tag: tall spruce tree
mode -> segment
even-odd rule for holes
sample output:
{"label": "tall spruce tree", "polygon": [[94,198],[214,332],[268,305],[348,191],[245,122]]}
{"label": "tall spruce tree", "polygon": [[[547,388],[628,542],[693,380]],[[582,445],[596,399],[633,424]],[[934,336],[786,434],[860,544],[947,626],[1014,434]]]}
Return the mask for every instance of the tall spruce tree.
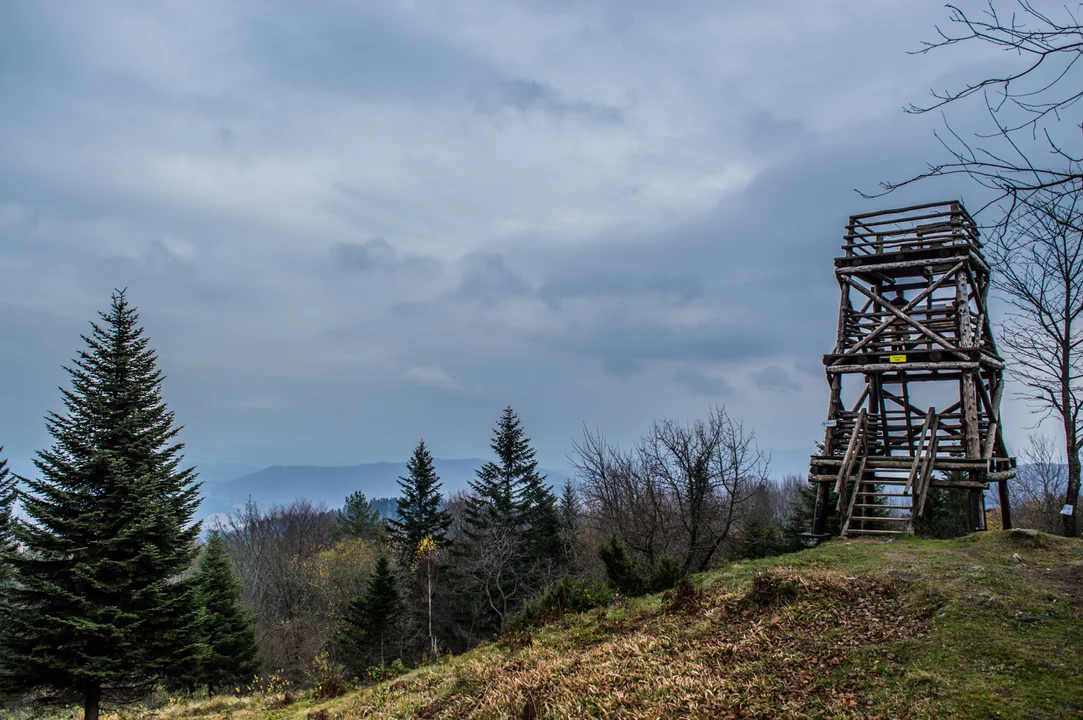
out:
{"label": "tall spruce tree", "polygon": [[199,633],[200,647],[195,685],[207,687],[209,695],[219,689],[242,684],[259,671],[255,630],[252,620],[240,601],[240,585],[234,576],[224,540],[218,532],[212,532],[201,556],[194,578],[199,610]]}
{"label": "tall spruce tree", "polygon": [[351,604],[346,615],[343,633],[343,652],[347,667],[359,676],[363,676],[366,669],[372,665],[385,663],[399,638],[403,606],[397,579],[391,569],[388,555],[381,554],[365,589]]}
{"label": "tall spruce tree", "polygon": [[26,520],[14,522],[15,539],[26,547],[14,560],[17,584],[12,594],[19,609],[6,633],[7,654],[0,658],[0,683],[15,692],[37,691],[44,700],[83,703],[85,720],[97,720],[102,702],[125,702],[144,696],[172,665],[196,654],[193,583],[178,576],[192,564],[199,527],[192,519],[200,498],[194,469],[180,469],[182,445],[175,440],[179,430],[161,395],[162,373],[123,290],[114,294],[110,311],[101,315],[69,369],[72,389],[61,389],[65,414],[49,413],[45,423],[55,443],[34,460],[41,479],[23,479],[28,490],[22,497]]}
{"label": "tall spruce tree", "polygon": [[397,519],[392,519],[388,523],[392,533],[403,549],[404,557],[413,558],[423,540],[428,537],[439,547],[444,547],[452,518],[449,512],[441,508],[440,478],[436,474],[432,457],[422,439],[407,464],[407,476],[397,479],[402,492],[397,501]]}
{"label": "tall spruce tree", "polygon": [[496,455],[496,461],[486,463],[477,473],[477,479],[469,484],[473,491],[464,504],[464,533],[467,539],[458,550],[453,582],[459,589],[459,615],[474,631],[482,634],[502,629],[528,596],[540,590],[550,569],[562,556],[560,519],[552,492],[538,473],[535,453],[514,411],[509,406],[504,411],[494,431],[491,447]]}
{"label": "tall spruce tree", "polygon": [[495,530],[510,532],[521,536],[534,523],[558,520],[553,528],[545,528],[546,532],[559,529],[559,521],[555,513],[555,500],[550,489],[544,483],[545,478],[538,475],[535,452],[524,432],[520,421],[511,407],[506,407],[494,431],[491,446],[498,460],[487,462],[477,473],[477,478],[469,483],[474,493],[463,508],[467,535],[476,536]]}

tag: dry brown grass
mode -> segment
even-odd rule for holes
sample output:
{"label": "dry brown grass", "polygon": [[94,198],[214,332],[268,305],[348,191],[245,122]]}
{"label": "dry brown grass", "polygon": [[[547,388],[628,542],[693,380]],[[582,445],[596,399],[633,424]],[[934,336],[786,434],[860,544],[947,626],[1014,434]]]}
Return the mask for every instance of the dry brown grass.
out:
{"label": "dry brown grass", "polygon": [[[432,718],[520,719],[571,718],[889,718],[989,717],[990,702],[1006,717],[1033,717],[1034,702],[1044,703],[1041,717],[1074,717],[1070,683],[1046,682],[1051,671],[1032,661],[1016,633],[1045,633],[1044,627],[1001,619],[995,614],[1016,603],[1025,608],[1059,590],[1050,582],[1036,592],[1028,570],[1010,560],[1015,547],[991,535],[979,542],[844,543],[787,558],[739,564],[658,597],[611,606],[560,621],[334,699],[317,702],[308,697],[289,707],[276,707],[272,698],[228,698],[228,708],[172,707],[153,714],[154,720],[176,720],[201,714],[209,720],[305,720]],[[1032,567],[1074,566],[1083,556],[1083,547],[1060,543],[1044,557],[1035,549]],[[991,675],[980,653],[963,647],[984,627],[983,647],[1026,670]],[[1004,599],[998,611],[976,606],[967,598],[987,586]],[[1057,600],[1054,606],[1075,612],[1073,604]]]}

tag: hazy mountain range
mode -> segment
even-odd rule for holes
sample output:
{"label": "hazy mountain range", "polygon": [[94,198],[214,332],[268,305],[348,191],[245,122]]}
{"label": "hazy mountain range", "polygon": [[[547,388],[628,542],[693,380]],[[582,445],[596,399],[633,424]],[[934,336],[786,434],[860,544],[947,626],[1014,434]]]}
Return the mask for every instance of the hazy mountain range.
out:
{"label": "hazy mountain range", "polygon": [[[298,498],[304,498],[331,508],[340,507],[350,493],[360,490],[370,498],[393,497],[399,494],[397,478],[406,474],[406,462],[377,462],[348,466],[315,466],[309,465],[264,467],[230,463],[210,463],[197,466],[204,498],[200,511],[202,516],[228,512],[245,503],[250,497],[262,506],[289,503]],[[433,463],[442,482],[445,495],[467,487],[485,461],[477,458],[457,459],[436,459]],[[542,469],[557,492],[568,477],[563,473]]]}

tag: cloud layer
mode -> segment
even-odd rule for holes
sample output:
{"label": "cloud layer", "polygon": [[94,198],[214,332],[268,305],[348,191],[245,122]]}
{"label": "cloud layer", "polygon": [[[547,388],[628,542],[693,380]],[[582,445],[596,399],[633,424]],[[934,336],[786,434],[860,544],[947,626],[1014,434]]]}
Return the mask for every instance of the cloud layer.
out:
{"label": "cloud layer", "polygon": [[[827,398],[817,358],[832,342],[838,296],[830,265],[847,214],[874,208],[852,191],[919,170],[937,153],[931,119],[904,116],[900,106],[997,59],[957,54],[908,56],[944,17],[939,2],[752,3],[326,3],[317,10],[288,2],[205,2],[110,4],[109,11],[44,3],[6,5],[0,32],[0,240],[6,280],[0,283],[0,436],[17,468],[27,469],[31,450],[47,443],[41,417],[59,406],[60,367],[79,347],[78,335],[116,287],[127,287],[161,355],[168,395],[197,461],[346,463],[401,458],[422,435],[440,456],[479,456],[501,407],[515,405],[549,466],[558,467],[583,422],[629,440],[659,416],[692,418],[719,402],[757,428],[765,445],[800,458],[817,438]],[[972,194],[971,188],[946,184],[891,198],[888,203]]]}

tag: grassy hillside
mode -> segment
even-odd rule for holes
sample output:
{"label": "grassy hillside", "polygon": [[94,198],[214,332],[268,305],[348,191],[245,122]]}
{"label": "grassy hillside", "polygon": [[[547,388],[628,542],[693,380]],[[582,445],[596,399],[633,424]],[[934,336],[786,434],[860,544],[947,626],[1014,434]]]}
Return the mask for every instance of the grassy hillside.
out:
{"label": "grassy hillside", "polygon": [[949,542],[917,539],[833,541],[815,550],[761,561],[740,563],[697,577],[694,590],[647,598],[567,618],[525,636],[489,646],[328,701],[273,693],[244,698],[225,697],[169,707],[145,716],[156,718],[327,720],[335,718],[935,718],[1077,718],[1083,716],[1083,541],[992,531]]}

